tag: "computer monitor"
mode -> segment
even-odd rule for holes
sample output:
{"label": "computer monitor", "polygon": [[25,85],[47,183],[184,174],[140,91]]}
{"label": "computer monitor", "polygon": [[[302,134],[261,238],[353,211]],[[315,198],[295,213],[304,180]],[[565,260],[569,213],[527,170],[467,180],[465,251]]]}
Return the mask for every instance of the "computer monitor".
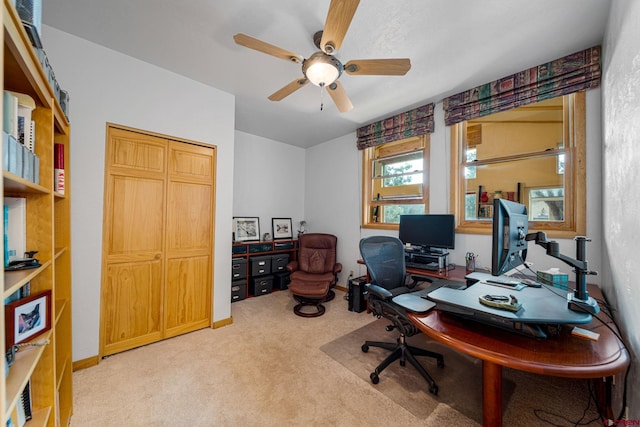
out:
{"label": "computer monitor", "polygon": [[494,199],[493,208],[492,258],[492,265],[491,274],[495,276],[499,276],[524,263],[526,258],[528,242],[525,240],[528,233],[528,218],[526,206],[518,203],[502,199]]}
{"label": "computer monitor", "polygon": [[399,225],[399,238],[405,245],[416,246],[423,252],[443,252],[443,249],[455,249],[455,216],[451,214],[415,214],[413,215],[401,215]]}

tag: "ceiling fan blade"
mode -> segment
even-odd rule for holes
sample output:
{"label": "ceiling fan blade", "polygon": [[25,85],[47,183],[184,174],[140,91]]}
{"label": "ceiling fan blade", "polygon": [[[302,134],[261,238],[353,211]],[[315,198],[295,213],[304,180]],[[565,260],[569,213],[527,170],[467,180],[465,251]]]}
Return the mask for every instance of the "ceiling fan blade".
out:
{"label": "ceiling fan blade", "polygon": [[321,50],[328,54],[332,54],[339,49],[345,36],[357,8],[359,4],[359,0],[331,0],[320,44]]}
{"label": "ceiling fan blade", "polygon": [[265,53],[290,62],[301,63],[304,59],[302,56],[288,51],[242,33],[239,33],[233,36],[235,42],[240,45]]}
{"label": "ceiling fan blade", "polygon": [[337,81],[326,87],[329,94],[333,100],[337,107],[340,112],[347,112],[354,108],[342,85]]}
{"label": "ceiling fan blade", "polygon": [[306,85],[310,81],[305,78],[301,78],[293,81],[277,91],[268,97],[269,100],[274,101],[279,101],[283,99],[287,96]]}
{"label": "ceiling fan blade", "polygon": [[344,70],[351,75],[405,75],[411,67],[410,59],[404,58],[402,59],[383,59],[361,60],[354,60],[350,61],[344,66]]}

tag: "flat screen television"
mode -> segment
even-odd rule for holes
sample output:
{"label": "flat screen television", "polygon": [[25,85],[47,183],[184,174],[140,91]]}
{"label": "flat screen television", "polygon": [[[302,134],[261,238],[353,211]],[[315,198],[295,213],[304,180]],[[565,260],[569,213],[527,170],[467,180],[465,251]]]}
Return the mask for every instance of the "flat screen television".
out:
{"label": "flat screen television", "polygon": [[493,210],[492,249],[492,265],[491,274],[494,276],[499,276],[525,263],[526,258],[528,243],[526,239],[528,232],[528,218],[526,206],[518,203],[501,199],[494,199]]}
{"label": "flat screen television", "polygon": [[455,216],[451,214],[416,214],[414,215],[401,215],[399,225],[399,238],[405,245],[409,245],[425,253],[434,252],[443,252],[443,249],[455,249]]}

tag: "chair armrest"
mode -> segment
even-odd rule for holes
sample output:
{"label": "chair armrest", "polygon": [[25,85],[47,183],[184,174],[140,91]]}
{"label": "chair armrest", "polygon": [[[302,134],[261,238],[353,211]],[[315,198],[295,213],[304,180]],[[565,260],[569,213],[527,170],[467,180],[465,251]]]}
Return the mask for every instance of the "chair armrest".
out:
{"label": "chair armrest", "polygon": [[421,282],[425,282],[432,283],[434,279],[434,278],[430,277],[413,274],[411,274],[410,277],[411,281],[410,283],[406,285],[409,289],[413,289],[414,288]]}
{"label": "chair armrest", "polygon": [[437,305],[432,301],[424,299],[422,297],[409,293],[407,294],[402,294],[397,296],[392,299],[392,302],[398,305],[408,311],[414,313],[425,313],[429,311]]}
{"label": "chair armrest", "polygon": [[290,272],[293,272],[298,270],[298,262],[296,261],[291,261],[286,265],[286,269]]}
{"label": "chair armrest", "polygon": [[335,274],[336,274],[342,271],[342,265],[341,263],[337,263],[334,265],[333,272]]}
{"label": "chair armrest", "polygon": [[383,300],[390,300],[393,296],[393,294],[389,291],[381,287],[370,283],[365,285],[368,291],[369,292],[373,294],[379,298]]}

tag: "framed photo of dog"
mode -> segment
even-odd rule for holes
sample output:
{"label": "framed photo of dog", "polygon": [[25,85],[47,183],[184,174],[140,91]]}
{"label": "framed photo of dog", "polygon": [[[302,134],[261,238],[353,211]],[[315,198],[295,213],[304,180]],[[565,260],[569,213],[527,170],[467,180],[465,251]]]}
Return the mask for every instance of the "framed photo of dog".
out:
{"label": "framed photo of dog", "polygon": [[32,295],[5,305],[5,330],[6,348],[29,340],[48,331],[51,327],[51,289],[43,292]]}

